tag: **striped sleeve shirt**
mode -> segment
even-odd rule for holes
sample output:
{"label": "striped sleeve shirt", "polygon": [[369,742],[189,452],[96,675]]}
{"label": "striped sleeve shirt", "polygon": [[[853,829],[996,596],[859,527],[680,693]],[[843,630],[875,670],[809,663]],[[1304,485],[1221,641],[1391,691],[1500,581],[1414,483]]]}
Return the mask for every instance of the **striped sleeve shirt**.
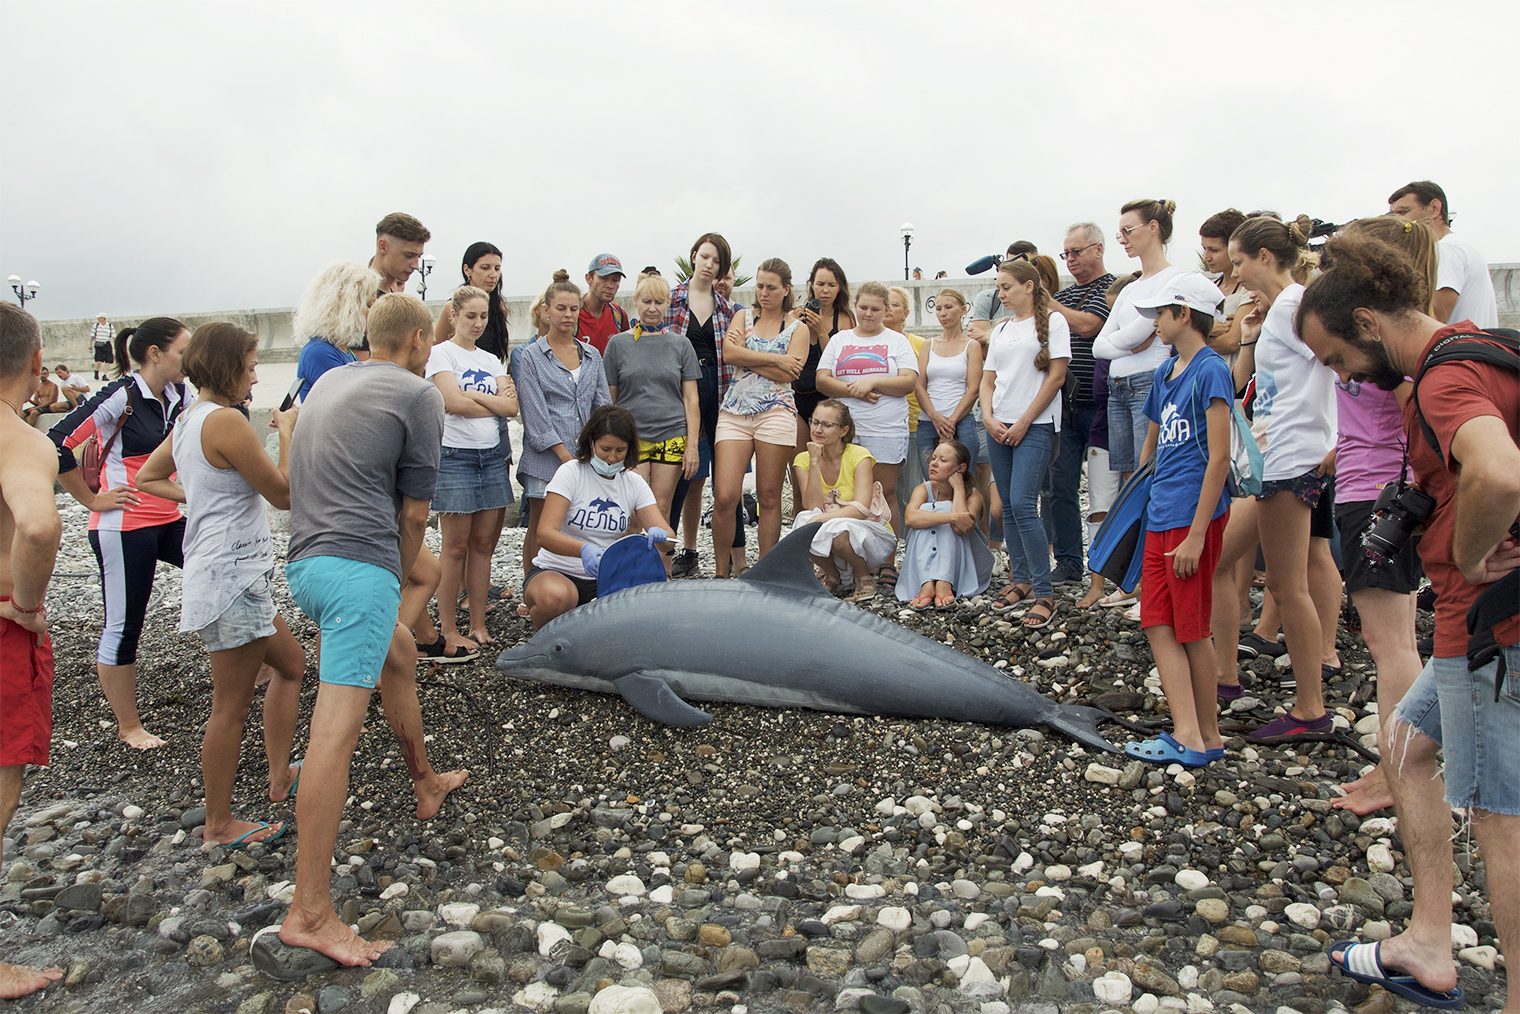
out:
{"label": "striped sleeve shirt", "polygon": [[112,343],[114,337],[112,326],[107,322],[103,322],[97,321],[92,328],[92,342],[98,344],[108,344]]}
{"label": "striped sleeve shirt", "polygon": [[[1115,280],[1114,274],[1105,274],[1084,284],[1074,284],[1055,293],[1055,299],[1070,309],[1095,315],[1106,322],[1110,311],[1106,298],[1107,289]],[[1093,392],[1093,376],[1095,365],[1092,337],[1082,337],[1073,332],[1071,336],[1071,358],[1067,368],[1078,377],[1078,388],[1074,400],[1074,404],[1087,405],[1095,403]]]}

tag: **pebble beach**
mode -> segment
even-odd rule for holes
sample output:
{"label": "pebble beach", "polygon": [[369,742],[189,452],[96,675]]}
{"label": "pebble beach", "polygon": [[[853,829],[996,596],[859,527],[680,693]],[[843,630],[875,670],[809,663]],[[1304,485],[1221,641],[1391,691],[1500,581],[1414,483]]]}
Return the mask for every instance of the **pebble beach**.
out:
{"label": "pebble beach", "polygon": [[[1051,1014],[1414,1010],[1413,1004],[1334,973],[1324,951],[1336,939],[1378,940],[1398,931],[1411,911],[1408,870],[1391,810],[1361,818],[1330,806],[1337,787],[1367,769],[1377,723],[1372,661],[1359,637],[1341,632],[1342,678],[1325,688],[1339,734],[1331,741],[1256,747],[1241,736],[1291,701],[1270,658],[1241,667],[1247,693],[1223,714],[1226,757],[1204,769],[1161,768],[1083,747],[1047,730],[711,704],[712,725],[684,731],[651,723],[619,698],[503,679],[493,658],[531,633],[508,603],[488,618],[495,645],[468,664],[419,670],[420,694],[434,764],[471,770],[434,820],[415,819],[405,764],[375,698],[355,759],[335,860],[334,895],[344,918],[370,937],[397,941],[376,968],[323,971],[289,983],[257,971],[250,955],[257,932],[280,921],[294,885],[295,836],[235,853],[202,846],[199,742],[210,703],[209,660],[197,637],[178,635],[179,572],[161,565],[139,657],[138,699],[145,721],[169,746],[141,753],[120,745],[93,673],[100,618],[98,574],[84,534],[89,515],[60,494],[65,534],[48,600],[56,662],[52,767],[29,770],[0,871],[0,958],[67,969],[64,980],[7,1006],[18,1011],[419,1014],[531,1010],[559,1014],[861,1010],[869,1014]],[[988,598],[963,600],[954,611],[914,613],[883,595],[865,607],[1029,682],[1055,701],[1104,706],[1139,731],[1164,724],[1165,706],[1144,634],[1115,610],[1075,611],[1076,586],[1062,586],[1056,623],[1030,632],[991,612]],[[1456,840],[1454,946],[1469,1010],[1501,1008],[1507,987],[1485,898],[1485,869],[1465,834]],[[256,698],[248,725],[233,812],[248,819],[292,820],[290,804],[269,804]],[[508,527],[496,556],[494,580],[517,586],[522,529]],[[316,630],[293,604],[277,567],[277,604],[310,653]],[[317,686],[314,658],[303,686],[301,738]],[[1136,734],[1108,722],[1099,729],[1118,744]]]}

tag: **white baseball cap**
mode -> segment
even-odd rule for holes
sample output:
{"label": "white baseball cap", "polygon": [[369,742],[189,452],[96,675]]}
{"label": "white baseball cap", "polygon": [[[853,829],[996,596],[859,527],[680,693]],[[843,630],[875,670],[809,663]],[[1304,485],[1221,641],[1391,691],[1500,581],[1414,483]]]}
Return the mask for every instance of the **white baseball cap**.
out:
{"label": "white baseball cap", "polygon": [[1200,272],[1182,272],[1172,277],[1156,295],[1135,300],[1134,306],[1145,317],[1154,318],[1161,307],[1181,305],[1212,315],[1216,320],[1225,320],[1225,315],[1220,311],[1224,296],[1220,289],[1206,276]]}

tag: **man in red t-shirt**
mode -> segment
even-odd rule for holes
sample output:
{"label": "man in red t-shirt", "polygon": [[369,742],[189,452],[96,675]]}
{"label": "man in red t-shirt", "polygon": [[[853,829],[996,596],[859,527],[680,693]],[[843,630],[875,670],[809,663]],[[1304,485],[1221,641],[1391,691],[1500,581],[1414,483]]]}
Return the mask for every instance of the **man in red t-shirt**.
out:
{"label": "man in red t-shirt", "polygon": [[629,315],[614,301],[624,274],[620,261],[610,253],[603,253],[592,259],[585,277],[587,292],[582,301],[579,317],[578,336],[580,340],[589,343],[600,353],[605,353],[606,346],[611,336],[630,329]]}
{"label": "man in red t-shirt", "polygon": [[[1520,545],[1511,532],[1520,520],[1520,375],[1502,366],[1467,360],[1431,366],[1418,383],[1418,407],[1440,447],[1430,447],[1411,400],[1405,409],[1405,431],[1414,481],[1434,501],[1418,551],[1437,595],[1434,656],[1391,716],[1383,716],[1387,771],[1414,886],[1410,928],[1380,944],[1336,943],[1330,950],[1331,962],[1358,981],[1373,982],[1428,1006],[1461,1006],[1451,954],[1451,807],[1468,813],[1486,867],[1489,899],[1500,947],[1511,959],[1520,954],[1520,646],[1520,617],[1510,616],[1492,630],[1509,670],[1495,701],[1499,659],[1468,672],[1466,614],[1471,604],[1492,583],[1520,566]],[[1306,289],[1298,316],[1298,332],[1320,361],[1346,381],[1373,382],[1391,391],[1415,375],[1438,342],[1451,334],[1478,332],[1470,320],[1447,326],[1425,313],[1423,286],[1406,260],[1382,243],[1341,238],[1330,242],[1333,267]],[[1507,1010],[1516,1010],[1517,991],[1512,983]],[[1437,760],[1438,748],[1445,754],[1444,773]]]}

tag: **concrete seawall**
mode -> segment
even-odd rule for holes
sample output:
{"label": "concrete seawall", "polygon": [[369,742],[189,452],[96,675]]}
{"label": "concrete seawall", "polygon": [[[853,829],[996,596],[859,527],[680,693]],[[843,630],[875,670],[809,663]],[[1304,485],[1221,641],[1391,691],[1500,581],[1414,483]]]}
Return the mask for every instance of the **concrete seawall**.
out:
{"label": "concrete seawall", "polygon": [[[267,362],[294,361],[306,336],[294,337],[291,328],[292,308],[167,312],[193,328],[212,321],[229,321],[259,336],[262,360]],[[946,287],[958,289],[969,300],[977,293],[992,286],[996,275],[990,272],[979,277],[905,282],[885,280],[885,284],[905,286],[913,295],[914,308],[907,329],[926,337],[940,332],[933,310],[933,296]],[[45,362],[50,366],[62,362],[77,370],[89,370],[91,352],[88,335],[94,319],[41,320]],[[1498,301],[1500,325],[1520,329],[1520,263],[1494,264],[1490,269]],[[534,332],[527,313],[536,295],[507,298],[509,330],[514,343],[528,339]],[[113,328],[138,324],[147,316],[111,317]],[[618,301],[626,309],[631,308],[633,286],[626,282]],[[445,301],[429,300],[427,304],[436,316]],[[752,297],[753,289],[740,289],[735,293],[742,301]],[[1063,276],[1063,285],[1071,280]]]}

